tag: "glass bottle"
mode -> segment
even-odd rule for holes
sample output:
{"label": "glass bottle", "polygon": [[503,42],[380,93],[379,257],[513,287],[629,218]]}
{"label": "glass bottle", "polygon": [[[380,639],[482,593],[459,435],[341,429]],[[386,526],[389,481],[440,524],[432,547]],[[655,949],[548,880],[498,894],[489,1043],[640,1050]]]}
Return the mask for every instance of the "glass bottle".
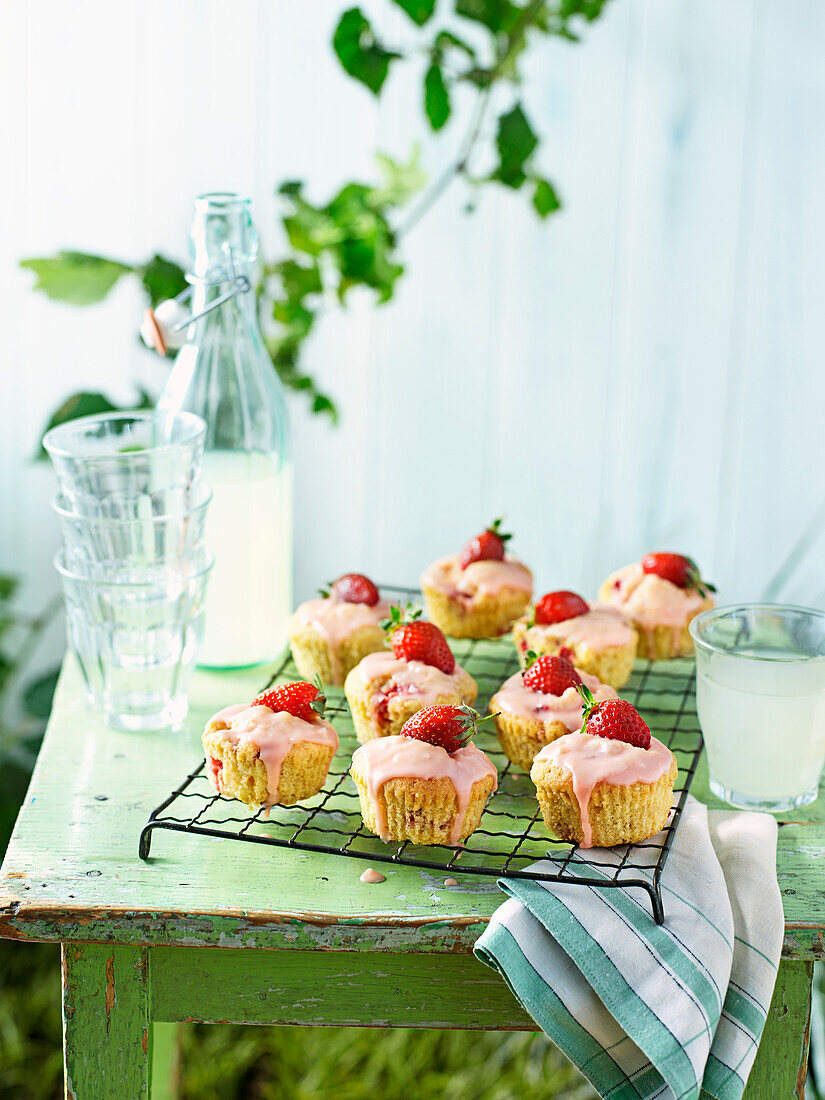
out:
{"label": "glass bottle", "polygon": [[212,193],[197,197],[190,241],[192,312],[194,316],[233,288],[233,275],[248,287],[193,322],[158,402],[160,409],[197,412],[208,424],[202,475],[214,489],[207,516],[206,540],[216,559],[207,594],[205,632],[199,660],[202,665],[226,668],[247,666],[270,660],[283,648],[292,599],[292,479],[288,417],[283,389],[264,346],[255,304],[254,271],[259,239],[252,220],[250,200],[231,193]]}

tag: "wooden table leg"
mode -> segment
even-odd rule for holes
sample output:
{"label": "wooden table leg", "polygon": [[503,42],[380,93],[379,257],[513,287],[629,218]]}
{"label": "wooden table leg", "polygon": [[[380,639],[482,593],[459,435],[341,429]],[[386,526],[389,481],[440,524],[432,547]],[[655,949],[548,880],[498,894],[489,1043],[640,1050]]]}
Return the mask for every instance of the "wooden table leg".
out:
{"label": "wooden table leg", "polygon": [[62,947],[62,983],[65,1092],[66,1100],[102,1100],[114,1096],[148,1100],[150,1093],[152,1034],[149,992],[149,951],[145,948],[65,943]]}
{"label": "wooden table leg", "polygon": [[742,1100],[804,1100],[808,1061],[813,963],[790,960],[783,960],[780,965],[773,997],[758,1053]]}

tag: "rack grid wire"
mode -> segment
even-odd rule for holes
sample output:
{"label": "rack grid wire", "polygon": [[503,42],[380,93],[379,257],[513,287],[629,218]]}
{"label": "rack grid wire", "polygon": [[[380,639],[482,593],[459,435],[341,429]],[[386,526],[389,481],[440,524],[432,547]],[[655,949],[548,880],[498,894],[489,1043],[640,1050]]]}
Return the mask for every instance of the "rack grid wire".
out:
{"label": "rack grid wire", "polygon": [[[674,752],[678,766],[673,809],[666,828],[650,840],[618,848],[585,850],[554,838],[545,828],[529,776],[512,764],[502,752],[494,732],[482,727],[475,740],[498,768],[499,782],[478,827],[461,847],[384,843],[363,826],[357,792],[347,767],[357,744],[349,710],[341,688],[327,687],[327,715],[340,736],[340,747],[321,792],[299,805],[247,811],[243,804],[217,794],[209,783],[203,760],[151,813],[138,841],[140,858],[148,861],[153,832],[162,830],[429,869],[448,873],[521,878],[595,887],[635,887],[647,892],[657,924],[665,920],[660,881],[703,747],[695,700],[695,667],[692,658],[662,662],[637,661],[629,681],[619,694],[637,707],[655,735]],[[476,680],[480,689],[476,707],[485,714],[491,694],[519,667],[511,639],[475,640],[449,638],[456,659]],[[277,683],[301,678],[287,651],[262,690]],[[418,599],[417,590],[383,585],[382,592],[393,601]],[[542,860],[541,870],[530,867]]]}

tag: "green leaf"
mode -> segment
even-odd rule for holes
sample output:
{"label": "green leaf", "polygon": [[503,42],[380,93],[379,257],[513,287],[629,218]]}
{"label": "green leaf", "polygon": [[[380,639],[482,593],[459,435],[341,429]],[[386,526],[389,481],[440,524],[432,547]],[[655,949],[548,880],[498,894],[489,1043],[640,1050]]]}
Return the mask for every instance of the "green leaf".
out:
{"label": "green leaf", "polygon": [[325,395],[317,393],[313,401],[313,412],[317,414],[320,413],[326,413],[330,418],[333,424],[338,424],[338,411],[333,401]]}
{"label": "green leaf", "polygon": [[436,5],[436,0],[394,0],[395,3],[404,10],[411,19],[419,26],[424,26],[434,13]]}
{"label": "green leaf", "polygon": [[520,13],[518,8],[509,0],[456,0],[455,5],[456,14],[467,19],[481,23],[494,32],[506,32],[511,29]]}
{"label": "green leaf", "polygon": [[434,41],[434,46],[437,51],[442,52],[449,48],[454,48],[461,51],[473,61],[476,57],[476,53],[472,46],[451,32],[444,30],[437,35]]}
{"label": "green leaf", "polygon": [[434,61],[427,70],[424,83],[425,99],[425,110],[431,126],[434,131],[440,130],[445,124],[449,118],[451,109],[448,90],[440,66]]}
{"label": "green leaf", "polygon": [[561,203],[553,186],[549,181],[541,178],[536,178],[532,201],[535,209],[541,217],[545,218],[561,208]]}
{"label": "green leaf", "polygon": [[[146,409],[154,407],[154,401],[148,392],[140,387],[137,402],[124,406],[118,406],[102,393],[82,391],[70,395],[51,416],[42,434],[59,425],[83,416],[135,409]],[[47,457],[42,443],[36,458],[42,459]]]}
{"label": "green leaf", "polygon": [[60,251],[55,256],[22,260],[19,266],[33,271],[37,277],[33,289],[43,291],[49,298],[80,306],[93,304],[105,298],[121,276],[134,271],[132,267],[109,259],[86,253],[70,251]]}
{"label": "green leaf", "polygon": [[18,589],[20,581],[18,577],[9,575],[0,575],[0,600],[6,601],[10,600]]}
{"label": "green leaf", "polygon": [[355,79],[362,83],[377,96],[388,75],[390,61],[401,56],[397,53],[386,50],[377,42],[369,22],[358,7],[344,11],[333,35],[333,48],[344,70]]}
{"label": "green leaf", "polygon": [[538,138],[532,130],[520,105],[518,102],[510,112],[499,116],[496,143],[499,156],[499,165],[490,177],[509,187],[516,189],[520,187],[526,179],[525,166],[538,144]]}
{"label": "green leaf", "polygon": [[375,158],[383,179],[383,186],[371,188],[368,200],[370,207],[376,210],[382,210],[389,207],[402,207],[426,184],[427,176],[420,163],[420,147],[415,144],[408,161],[397,161],[384,153],[376,153]]}
{"label": "green leaf", "polygon": [[22,694],[21,701],[24,711],[30,716],[44,721],[48,719],[51,709],[53,698],[59,675],[60,669],[56,668],[40,676],[28,684]]}
{"label": "green leaf", "polygon": [[156,253],[149,262],[142,270],[142,283],[149,296],[151,307],[156,307],[161,301],[177,297],[188,286],[183,268],[173,261],[167,259]]}
{"label": "green leaf", "polygon": [[307,295],[313,293],[321,293],[323,289],[319,267],[316,262],[306,266],[295,260],[286,260],[274,266],[273,272],[280,276],[286,295],[290,298],[301,300]]}

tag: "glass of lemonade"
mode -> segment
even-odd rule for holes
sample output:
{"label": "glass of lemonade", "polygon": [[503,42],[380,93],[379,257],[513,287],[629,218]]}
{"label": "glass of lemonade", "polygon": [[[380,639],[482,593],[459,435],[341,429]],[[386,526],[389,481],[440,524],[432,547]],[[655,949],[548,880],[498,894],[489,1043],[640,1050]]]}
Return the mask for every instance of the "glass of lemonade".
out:
{"label": "glass of lemonade", "polygon": [[751,604],[714,608],[694,618],[689,627],[696,646],[698,712],[708,757],[711,791],[720,798],[736,807],[781,813],[815,801],[825,758],[825,612],[787,605]]}

